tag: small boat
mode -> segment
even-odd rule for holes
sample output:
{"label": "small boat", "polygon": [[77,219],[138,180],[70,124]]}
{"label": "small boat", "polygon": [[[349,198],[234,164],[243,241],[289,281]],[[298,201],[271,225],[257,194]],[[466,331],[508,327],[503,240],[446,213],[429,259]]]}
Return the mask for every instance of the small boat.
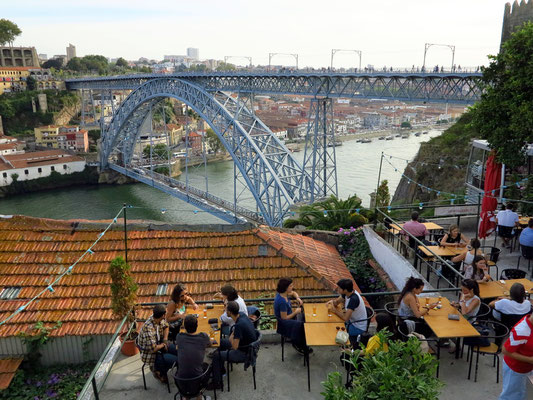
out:
{"label": "small boat", "polygon": [[388,141],[388,140],[392,140],[395,138],[391,135],[389,136],[388,136],[384,139]]}
{"label": "small boat", "polygon": [[427,134],[430,132],[428,131],[423,131],[422,134]]}
{"label": "small boat", "polygon": [[370,139],[364,139],[363,138],[362,143],[370,143],[373,141]]}
{"label": "small boat", "polygon": [[356,143],[361,143],[362,141],[362,139],[358,139],[357,138]]}
{"label": "small boat", "polygon": [[401,138],[403,139],[407,139],[410,137],[407,135],[402,135]]}
{"label": "small boat", "polygon": [[416,132],[415,135],[417,137],[419,137],[421,134],[421,132]]}
{"label": "small boat", "polygon": [[402,135],[401,134],[397,134],[397,135],[394,136],[396,137],[401,137]]}
{"label": "small boat", "polygon": [[385,140],[385,136],[381,136],[381,138],[380,136],[378,140]]}
{"label": "small boat", "polygon": [[334,143],[330,143],[326,146],[329,147],[335,147],[342,146],[342,141],[335,141]]}

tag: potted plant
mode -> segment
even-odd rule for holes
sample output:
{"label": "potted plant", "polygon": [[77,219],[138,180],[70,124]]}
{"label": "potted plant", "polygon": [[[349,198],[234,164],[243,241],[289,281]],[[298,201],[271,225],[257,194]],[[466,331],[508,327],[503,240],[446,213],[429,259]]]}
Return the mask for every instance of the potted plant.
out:
{"label": "potted plant", "polygon": [[381,238],[385,239],[386,231],[387,233],[387,228],[383,223],[379,222],[375,225],[374,231],[376,232],[377,236],[378,234]]}
{"label": "potted plant", "polygon": [[[131,266],[121,257],[119,256],[112,260],[108,269],[111,279],[112,304],[111,305],[114,315],[121,319],[128,315],[127,323],[135,323],[135,316],[134,309],[137,298],[137,292],[138,288],[131,275]],[[138,333],[135,326],[128,336],[125,333],[120,336],[121,342],[123,340],[122,353],[128,356],[136,354],[139,352],[135,342]]]}

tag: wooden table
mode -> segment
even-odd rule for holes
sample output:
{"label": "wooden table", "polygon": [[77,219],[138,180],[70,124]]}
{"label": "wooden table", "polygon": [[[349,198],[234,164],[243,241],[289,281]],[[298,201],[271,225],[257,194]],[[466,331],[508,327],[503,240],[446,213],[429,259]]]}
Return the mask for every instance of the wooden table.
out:
{"label": "wooden table", "polygon": [[[439,225],[435,223],[431,222],[424,222],[426,223],[421,223],[425,226],[428,231],[437,230],[443,230],[443,228]],[[400,228],[399,230],[398,227],[393,225],[388,231],[394,234],[400,232]],[[399,224],[402,229],[403,227],[403,225],[405,224]]]}
{"label": "wooden table", "polygon": [[[306,322],[304,325],[305,334],[307,346],[340,346],[335,342],[337,331],[337,327],[342,328],[344,327],[344,323],[319,322]],[[310,366],[309,353],[306,351],[304,355],[307,367],[308,391],[310,391]]]}
{"label": "wooden table", "polygon": [[520,283],[525,286],[526,294],[533,292],[533,282],[529,280],[524,278],[525,279],[518,279],[502,281],[494,281],[479,283],[480,293],[480,298],[492,298],[504,296],[508,296],[511,286],[515,283]]}
{"label": "wooden table", "polygon": [[[213,334],[212,333],[212,326],[208,323],[209,319],[216,318],[218,322],[219,327],[214,333],[214,338],[217,343],[212,345],[212,347],[218,347],[220,344],[220,338],[221,334],[220,325],[220,317],[224,311],[224,306],[220,304],[216,304],[212,309],[206,309],[207,318],[203,318],[204,313],[203,312],[204,308],[203,305],[199,305],[199,309],[193,311],[192,307],[186,307],[186,314],[197,314],[198,326],[197,332],[203,332],[209,335]],[[182,326],[183,329],[183,323]]]}
{"label": "wooden table", "polygon": [[[335,314],[331,312],[329,317],[328,314],[329,313],[325,303],[304,303],[304,311],[305,319],[306,323],[337,323],[344,324],[344,321],[340,317]],[[316,306],[316,315],[313,315],[313,310]]]}
{"label": "wooden table", "polygon": [[430,257],[434,257],[435,254],[441,257],[454,257],[457,255],[462,253],[467,248],[463,247],[454,247],[448,246],[444,247],[440,246],[423,246],[419,245],[418,248],[425,256]]}
{"label": "wooden table", "polygon": [[527,226],[530,219],[533,218],[533,217],[524,216],[520,216],[522,217],[519,217],[519,224],[522,226]]}
{"label": "wooden table", "polygon": [[[441,303],[442,307],[439,309],[431,309],[428,314],[424,315],[424,320],[439,339],[443,339],[465,337],[473,337],[480,336],[480,334],[460,313],[456,308],[452,306],[447,298],[441,297]],[[449,320],[448,317],[449,314],[459,315],[459,320]],[[429,304],[438,302],[438,298],[429,298]],[[420,298],[421,306],[425,306],[425,302],[424,298]]]}

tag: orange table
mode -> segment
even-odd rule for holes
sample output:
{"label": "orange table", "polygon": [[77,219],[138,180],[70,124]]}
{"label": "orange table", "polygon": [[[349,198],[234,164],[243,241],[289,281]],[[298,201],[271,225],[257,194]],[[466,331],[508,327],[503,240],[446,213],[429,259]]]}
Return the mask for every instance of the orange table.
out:
{"label": "orange table", "polygon": [[[343,324],[344,322],[340,317],[333,313],[329,313],[327,307],[325,303],[304,303],[304,309],[305,319],[306,323],[339,323]],[[316,315],[314,315],[313,310],[316,309]]]}
{"label": "orange table", "polygon": [[519,224],[522,226],[527,226],[530,219],[531,218],[533,218],[533,217],[522,216],[520,217],[519,218]]}
{"label": "orange table", "polygon": [[[460,313],[456,308],[452,306],[447,298],[443,297],[442,296],[441,301],[442,309],[431,309],[428,314],[424,315],[424,320],[439,339],[481,336],[480,334]],[[449,320],[448,317],[449,314],[459,315],[459,320]],[[434,303],[438,301],[438,298],[429,298],[429,304]],[[425,305],[423,298],[420,298],[421,306]]]}
{"label": "orange table", "polygon": [[418,249],[422,252],[428,257],[434,257],[435,254],[441,257],[453,257],[457,255],[462,253],[465,249],[460,247],[454,247],[446,246],[448,247],[436,246],[418,246]]}
{"label": "orange table", "polygon": [[515,283],[521,283],[525,288],[527,294],[533,292],[533,282],[527,279],[513,279],[515,280],[494,281],[479,283],[480,293],[480,298],[492,298],[504,296],[508,296],[511,286]]}
{"label": "orange table", "polygon": [[[435,223],[431,222],[426,222],[422,224],[426,227],[426,228],[428,231],[437,230],[442,230],[443,228],[439,225]],[[394,225],[392,225],[392,227],[388,231],[394,234],[400,232],[400,228],[399,230],[398,227]],[[399,224],[402,229],[403,227],[403,225],[405,224]]]}
{"label": "orange table", "polygon": [[[206,312],[207,316],[205,319],[203,311],[204,309],[203,305],[199,305],[199,309],[194,310],[190,307],[186,307],[186,314],[197,314],[198,323],[198,327],[197,332],[203,332],[209,335],[213,335],[213,330],[209,323],[208,324],[209,319],[216,318],[220,325],[220,317],[224,311],[224,306],[220,304],[216,304],[212,309],[207,309]],[[220,343],[221,332],[219,327],[214,333],[214,338],[217,343],[212,345],[214,347],[218,347]]]}

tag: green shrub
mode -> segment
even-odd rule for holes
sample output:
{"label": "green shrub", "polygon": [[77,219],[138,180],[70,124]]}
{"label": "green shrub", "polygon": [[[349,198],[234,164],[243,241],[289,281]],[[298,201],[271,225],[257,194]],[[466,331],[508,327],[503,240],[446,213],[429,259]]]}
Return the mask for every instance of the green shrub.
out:
{"label": "green shrub", "polygon": [[357,373],[353,380],[351,387],[346,388],[339,372],[330,373],[323,385],[325,390],[322,394],[326,400],[357,400],[376,399],[399,400],[410,399],[437,400],[443,383],[435,377],[438,361],[431,355],[427,353],[421,353],[418,338],[410,338],[407,342],[395,341],[390,341],[388,333],[382,331],[378,334],[383,342],[388,342],[389,352],[378,351],[371,357],[359,357],[357,352],[352,357],[352,362],[360,365]]}

